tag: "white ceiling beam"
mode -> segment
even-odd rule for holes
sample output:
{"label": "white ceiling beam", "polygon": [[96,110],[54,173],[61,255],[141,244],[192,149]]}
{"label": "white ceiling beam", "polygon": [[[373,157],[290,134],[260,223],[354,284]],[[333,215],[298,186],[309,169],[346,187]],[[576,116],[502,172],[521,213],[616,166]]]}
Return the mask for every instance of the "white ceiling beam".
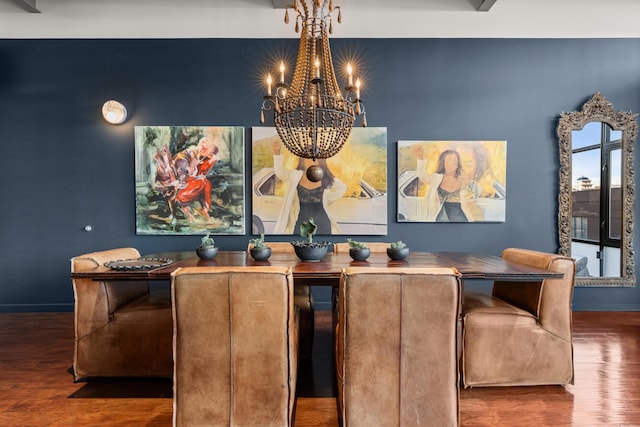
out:
{"label": "white ceiling beam", "polygon": [[24,9],[31,13],[41,13],[41,11],[40,10],[36,8],[36,0],[14,0],[16,4],[17,4]]}
{"label": "white ceiling beam", "polygon": [[[490,10],[497,1],[498,0],[480,0],[480,4],[477,6],[477,10],[486,12]],[[292,0],[272,0],[273,5],[275,9],[283,9],[292,4]]]}
{"label": "white ceiling beam", "polygon": [[[345,8],[345,23],[337,27],[336,38],[470,38],[640,38],[640,28],[637,18],[640,14],[640,1],[620,0],[615,2],[575,0],[513,0],[496,2],[489,12],[477,12],[482,0],[333,0]],[[84,0],[36,0],[37,7],[42,13],[28,13],[14,0],[0,0],[0,39],[55,39],[110,38],[121,39],[186,38],[291,39],[299,37],[289,25],[282,25],[282,9],[275,9],[273,0]],[[617,25],[601,26],[602,16],[615,12]],[[192,24],[185,26],[165,25],[179,12],[184,21]],[[575,15],[577,19],[557,19]]]}
{"label": "white ceiling beam", "polygon": [[479,11],[483,11],[485,12],[490,10],[492,6],[496,3],[497,0],[483,0],[481,4],[479,6],[477,10]]}
{"label": "white ceiling beam", "polygon": [[281,9],[285,8],[290,4],[292,4],[292,0],[272,0],[272,2],[274,6],[275,9]]}

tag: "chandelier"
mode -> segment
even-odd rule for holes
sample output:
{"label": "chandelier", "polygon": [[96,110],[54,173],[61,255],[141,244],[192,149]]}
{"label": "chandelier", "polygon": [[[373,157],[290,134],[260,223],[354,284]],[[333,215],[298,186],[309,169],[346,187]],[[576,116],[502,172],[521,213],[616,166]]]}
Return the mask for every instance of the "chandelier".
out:
{"label": "chandelier", "polygon": [[279,79],[276,83],[269,73],[266,80],[267,92],[262,103],[260,121],[264,125],[264,111],[274,109],[274,123],[281,140],[287,149],[296,156],[315,160],[329,158],[338,153],[345,143],[358,116],[362,116],[362,126],[366,128],[366,113],[360,97],[361,80],[354,78],[351,64],[347,65],[347,83],[344,97],[336,80],[330,49],[328,34],[333,32],[331,13],[338,9],[338,23],[342,21],[340,7],[333,7],[333,0],[294,0],[293,5],[288,6],[285,12],[285,23],[289,23],[289,7],[297,14],[295,28],[296,33],[302,28],[296,65],[290,86],[285,83],[285,64],[280,62]]}

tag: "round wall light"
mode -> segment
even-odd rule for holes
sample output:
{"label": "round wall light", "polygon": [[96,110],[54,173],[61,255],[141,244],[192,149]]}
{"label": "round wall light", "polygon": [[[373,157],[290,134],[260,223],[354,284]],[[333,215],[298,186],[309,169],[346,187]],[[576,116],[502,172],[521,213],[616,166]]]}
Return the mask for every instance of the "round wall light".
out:
{"label": "round wall light", "polygon": [[102,108],[102,114],[106,121],[112,124],[122,124],[126,120],[127,116],[127,110],[123,104],[115,100],[110,100],[105,102]]}

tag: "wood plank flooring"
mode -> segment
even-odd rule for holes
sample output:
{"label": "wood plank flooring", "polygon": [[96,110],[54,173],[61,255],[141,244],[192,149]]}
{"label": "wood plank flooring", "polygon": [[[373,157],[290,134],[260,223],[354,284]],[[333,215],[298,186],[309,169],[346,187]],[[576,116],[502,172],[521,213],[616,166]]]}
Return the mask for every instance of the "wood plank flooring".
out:
{"label": "wood plank flooring", "polygon": [[[73,340],[73,313],[34,313],[30,314],[0,314],[0,426],[170,426],[172,421],[171,381],[113,380],[74,384],[68,370],[72,362]],[[574,345],[576,384],[571,386],[480,388],[461,391],[461,426],[640,426],[640,312],[576,312],[574,316]],[[331,357],[331,313],[317,312],[316,344],[312,363],[301,367],[295,426],[337,426],[337,419]]]}

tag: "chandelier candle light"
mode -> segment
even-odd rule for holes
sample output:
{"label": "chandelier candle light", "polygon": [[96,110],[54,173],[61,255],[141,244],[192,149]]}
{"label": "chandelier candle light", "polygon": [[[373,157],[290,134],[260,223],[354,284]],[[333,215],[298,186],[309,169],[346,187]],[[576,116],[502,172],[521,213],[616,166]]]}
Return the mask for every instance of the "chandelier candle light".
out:
{"label": "chandelier candle light", "polygon": [[340,6],[333,7],[333,0],[295,0],[285,11],[285,23],[289,23],[289,7],[297,14],[295,31],[298,32],[302,23],[302,29],[295,71],[290,85],[285,84],[285,64],[281,61],[279,65],[279,79],[275,84],[271,74],[266,77],[267,92],[262,103],[260,122],[264,125],[264,111],[274,109],[274,123],[281,140],[287,149],[296,156],[316,160],[332,157],[340,151],[349,136],[357,116],[362,116],[362,126],[366,128],[366,113],[360,97],[361,81],[357,77],[354,84],[354,71],[351,63],[346,66],[347,77],[346,96],[342,94],[335,75],[329,44],[328,33],[332,33],[331,13],[337,9],[338,13],[337,21],[341,22]]}

